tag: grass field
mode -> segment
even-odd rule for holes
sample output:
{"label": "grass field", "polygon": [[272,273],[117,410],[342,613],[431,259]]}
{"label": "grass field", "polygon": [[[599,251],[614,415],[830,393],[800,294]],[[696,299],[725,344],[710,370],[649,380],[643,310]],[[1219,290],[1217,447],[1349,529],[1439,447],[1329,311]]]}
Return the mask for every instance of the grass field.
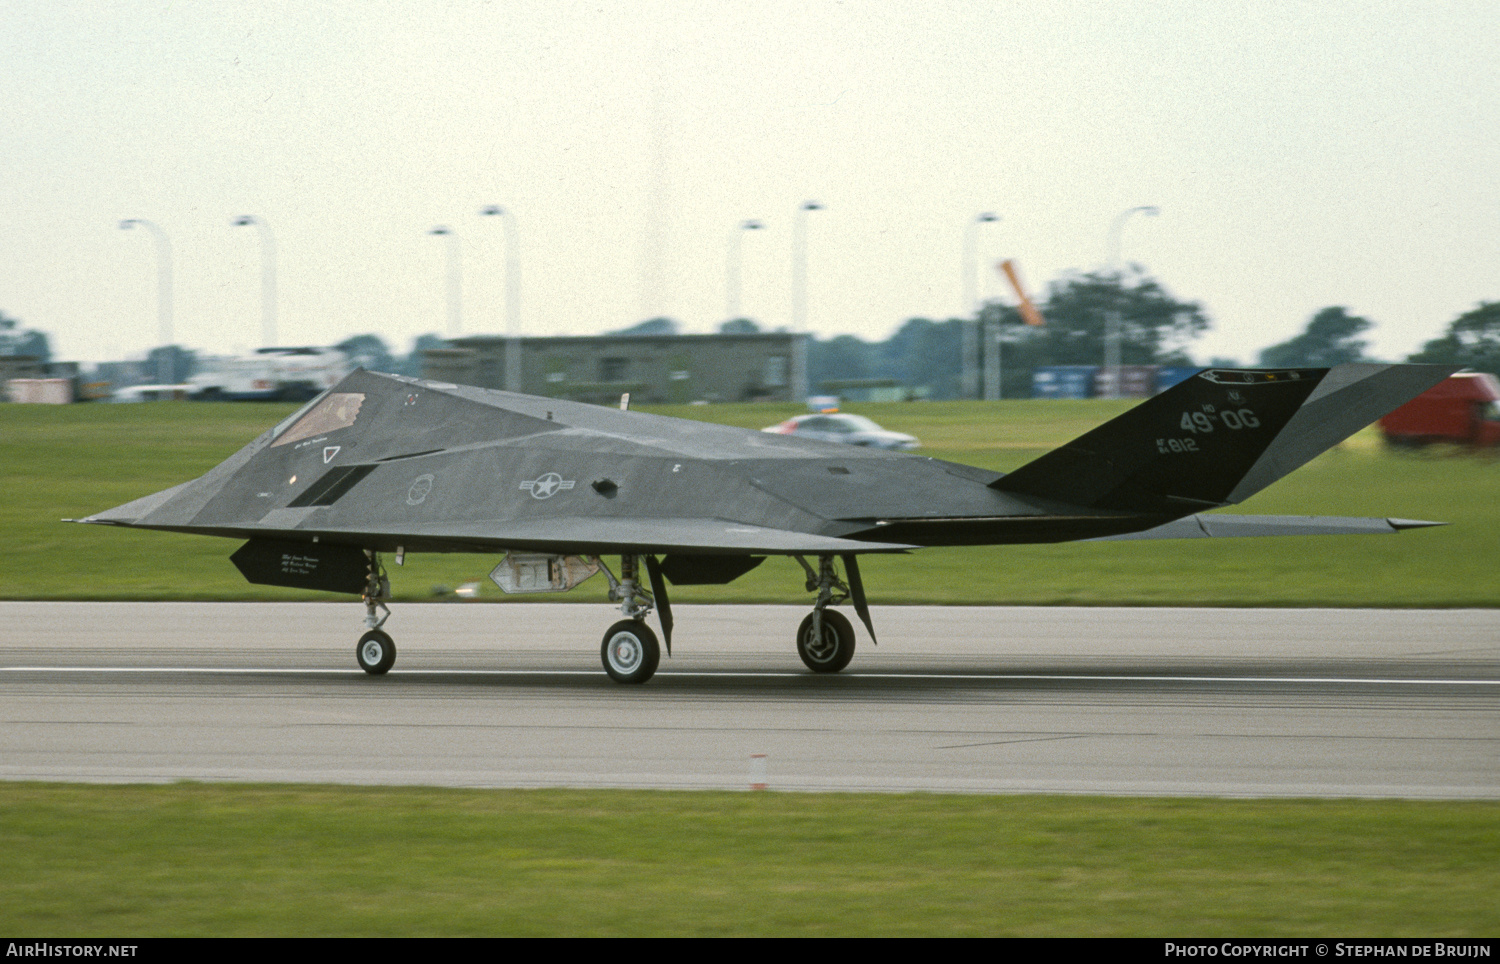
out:
{"label": "grass field", "polygon": [[0,783],[0,931],[31,936],[811,935],[1322,936],[1493,936],[1500,928],[1499,804],[1380,801],[1214,801],[1167,799],[595,791],[497,791],[209,785],[95,787]]}
{"label": "grass field", "polygon": [[[1500,462],[1446,452],[1420,456],[1388,453],[1368,430],[1234,510],[1251,513],[1367,515],[1448,520],[1449,527],[1391,536],[1137,542],[926,550],[905,557],[867,557],[862,567],[872,603],[1091,604],[1447,607],[1499,605]],[[290,406],[162,403],[142,405],[0,406],[0,536],[0,599],[314,599],[318,594],[246,584],[227,559],[238,543],[211,538],[66,525],[57,520],[87,515],[198,476],[285,415]],[[922,438],[923,454],[1007,471],[1118,413],[1130,403],[1017,401],[1000,403],[916,403],[865,406],[864,410],[887,426]],[[774,559],[730,586],[678,588],[675,601],[798,602],[804,597],[801,572],[791,560]],[[391,568],[397,600],[433,599],[433,589],[482,579],[497,559],[477,556],[411,556],[403,569]],[[796,412],[793,406],[726,405],[655,410],[758,429]],[[603,599],[602,581],[562,596],[521,598],[597,602]],[[503,599],[495,586],[481,582],[481,599]]]}

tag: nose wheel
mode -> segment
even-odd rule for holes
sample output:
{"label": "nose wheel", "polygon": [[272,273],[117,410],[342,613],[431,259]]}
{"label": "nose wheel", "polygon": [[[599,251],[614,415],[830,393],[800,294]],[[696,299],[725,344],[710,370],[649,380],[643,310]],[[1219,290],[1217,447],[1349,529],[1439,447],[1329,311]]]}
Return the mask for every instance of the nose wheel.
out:
{"label": "nose wheel", "polygon": [[369,675],[382,675],[390,670],[396,660],[396,650],[392,638],[382,630],[375,629],[363,634],[356,647],[356,658],[359,665]]}
{"label": "nose wheel", "polygon": [[658,666],[660,657],[659,641],[654,632],[642,621],[627,618],[611,626],[604,636],[601,648],[601,656],[605,670],[610,677],[619,683],[643,683],[653,676]]}
{"label": "nose wheel", "polygon": [[815,673],[835,673],[845,668],[851,661],[855,650],[855,635],[850,623],[840,612],[830,609],[823,609],[819,621],[817,612],[811,613],[801,623],[797,635],[797,646],[799,655],[806,666]]}

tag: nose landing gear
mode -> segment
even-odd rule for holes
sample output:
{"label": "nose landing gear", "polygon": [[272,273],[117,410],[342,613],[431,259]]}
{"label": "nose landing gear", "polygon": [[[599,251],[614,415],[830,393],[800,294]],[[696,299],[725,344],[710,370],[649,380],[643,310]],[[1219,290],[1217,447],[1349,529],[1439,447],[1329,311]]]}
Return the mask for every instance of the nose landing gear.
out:
{"label": "nose landing gear", "polygon": [[396,654],[394,642],[388,634],[379,629],[373,629],[364,634],[360,639],[356,648],[356,658],[359,665],[369,675],[384,675],[395,662]]}
{"label": "nose landing gear", "polygon": [[[380,561],[378,553],[366,549],[368,572],[366,588],[362,597],[367,613],[364,621],[368,631],[360,638],[356,648],[356,660],[361,669],[371,675],[383,675],[390,670],[396,660],[396,650],[392,637],[381,629],[391,612],[384,602],[390,598],[390,585],[388,577]],[[377,609],[383,611],[384,615],[377,616]]]}

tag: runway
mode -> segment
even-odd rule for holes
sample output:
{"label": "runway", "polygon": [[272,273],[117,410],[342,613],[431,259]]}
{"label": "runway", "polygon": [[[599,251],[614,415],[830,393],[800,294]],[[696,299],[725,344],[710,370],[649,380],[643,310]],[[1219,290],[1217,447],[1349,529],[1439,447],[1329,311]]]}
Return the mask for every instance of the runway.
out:
{"label": "runway", "polygon": [[602,630],[618,616],[605,604],[398,604],[388,626],[400,653],[389,676],[369,678],[353,664],[363,610],[356,604],[0,603],[0,778],[108,782],[194,780],[504,787],[632,787],[744,789],[757,779],[782,790],[1444,798],[1500,799],[1500,610],[1443,611],[881,607],[873,611],[880,644],[873,647],[862,626],[854,663],[837,677],[805,672],[791,640],[805,607],[678,605],[674,654],[644,687],[619,686],[603,675],[598,653]]}

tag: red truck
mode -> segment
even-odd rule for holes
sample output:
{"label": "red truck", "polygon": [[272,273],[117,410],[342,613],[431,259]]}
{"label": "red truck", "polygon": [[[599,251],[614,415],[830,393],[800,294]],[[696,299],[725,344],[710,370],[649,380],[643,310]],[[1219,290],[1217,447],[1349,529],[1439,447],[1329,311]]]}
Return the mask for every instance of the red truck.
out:
{"label": "red truck", "polygon": [[1463,372],[1454,375],[1381,419],[1379,423],[1387,443],[1395,446],[1414,447],[1437,443],[1457,443],[1476,448],[1500,446],[1500,380],[1490,373]]}

